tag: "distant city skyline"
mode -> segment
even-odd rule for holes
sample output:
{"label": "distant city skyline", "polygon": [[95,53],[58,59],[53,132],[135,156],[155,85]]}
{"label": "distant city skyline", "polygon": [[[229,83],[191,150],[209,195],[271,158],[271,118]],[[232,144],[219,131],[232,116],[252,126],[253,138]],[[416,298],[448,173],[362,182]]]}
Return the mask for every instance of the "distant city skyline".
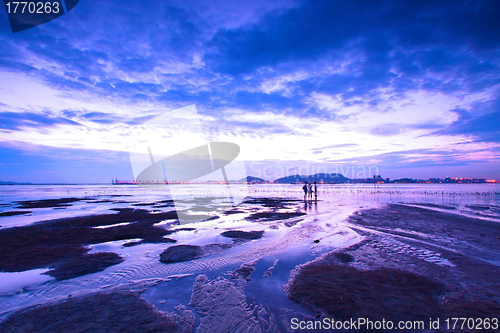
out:
{"label": "distant city skyline", "polygon": [[[188,0],[124,2],[111,0],[103,2],[81,2],[67,14],[45,24],[13,34],[5,10],[0,14],[0,181],[43,183],[109,183],[111,179],[134,179],[129,153],[149,132],[144,124],[158,116],[195,104],[206,142],[221,141],[237,144],[248,174],[269,180],[300,172],[310,174],[323,169],[353,178],[364,172],[368,178],[378,173],[392,179],[410,177],[420,179],[458,177],[500,179],[500,3],[496,1],[391,1],[377,2],[355,1],[200,1]],[[189,147],[189,137],[177,138],[178,132],[158,130],[158,137],[169,137]],[[187,122],[195,120],[180,112],[174,116]]]}
{"label": "distant city skyline", "polygon": [[[500,184],[500,179],[477,178],[459,177],[451,178],[453,177],[437,178],[433,177],[426,179],[406,177],[393,179],[379,175],[375,175],[371,178],[357,179],[347,178],[339,180],[325,179],[317,180],[315,175],[291,175],[290,178],[297,176],[303,179],[297,179],[294,181],[284,181],[280,179],[269,180],[256,177],[250,175],[243,179],[238,180],[232,179],[227,182],[223,180],[219,180],[215,179],[203,181],[199,180],[195,181],[174,181],[166,182],[158,180],[157,182],[141,182],[145,184],[151,183],[156,184],[214,184],[238,183],[253,184],[267,183],[271,184],[300,183],[307,181],[311,182],[318,181],[318,183],[328,184],[363,183],[367,184],[396,183],[409,183],[450,184]],[[52,184],[57,185],[86,184],[101,184],[124,185],[138,185],[134,179],[130,180],[114,178],[110,182],[98,183],[36,183],[26,182],[0,181],[0,185],[48,185]]]}

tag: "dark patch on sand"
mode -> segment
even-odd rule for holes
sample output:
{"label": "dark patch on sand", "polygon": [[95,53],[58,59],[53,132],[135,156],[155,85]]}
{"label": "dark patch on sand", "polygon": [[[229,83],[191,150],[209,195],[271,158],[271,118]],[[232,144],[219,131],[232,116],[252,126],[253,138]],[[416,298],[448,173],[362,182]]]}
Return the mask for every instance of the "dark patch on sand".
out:
{"label": "dark patch on sand", "polygon": [[383,318],[394,320],[427,320],[438,315],[436,298],[443,292],[444,286],[425,277],[402,271],[391,269],[381,269],[370,271],[363,271],[349,266],[333,265],[316,262],[303,267],[288,287],[288,297],[294,301],[316,310],[323,310],[328,315],[339,319],[362,318],[370,318],[375,321]]}
{"label": "dark patch on sand", "polygon": [[193,231],[197,229],[195,228],[186,227],[184,228],[178,228],[177,227],[176,232],[181,231]]}
{"label": "dark patch on sand", "polygon": [[437,208],[449,210],[456,210],[456,207],[452,206],[441,205],[429,203],[413,203],[413,205],[422,206],[426,207]]}
{"label": "dark patch on sand", "polygon": [[141,241],[136,241],[132,242],[128,242],[123,244],[122,247],[130,247],[138,245],[145,244]]}
{"label": "dark patch on sand", "polygon": [[203,256],[203,251],[201,246],[193,245],[178,245],[170,247],[162,252],[160,256],[160,261],[164,263],[171,263],[182,262],[192,260],[199,258]]}
{"label": "dark patch on sand", "polygon": [[16,333],[35,332],[41,333],[64,332],[181,332],[192,332],[195,322],[195,318],[192,312],[181,306],[176,308],[176,313],[166,313],[158,311],[155,307],[143,299],[138,294],[127,292],[116,292],[112,293],[103,293],[80,297],[71,298],[58,303],[41,306],[36,306],[17,312],[0,324],[0,331]]}
{"label": "dark patch on sand", "polygon": [[167,204],[174,204],[174,200],[170,199],[166,200],[161,200],[156,202],[156,203]]}
{"label": "dark patch on sand", "polygon": [[78,198],[61,198],[59,199],[46,199],[42,200],[22,201],[15,201],[14,203],[17,205],[16,208],[26,209],[41,208],[47,208],[64,207],[71,206],[71,203],[86,199]]}
{"label": "dark patch on sand", "polygon": [[285,222],[284,225],[287,227],[292,227],[299,223],[300,222],[304,220],[302,219],[300,219],[298,220]]}
{"label": "dark patch on sand", "polygon": [[340,262],[345,263],[353,262],[354,261],[354,257],[352,255],[342,252],[336,252],[332,254],[334,255],[333,256],[337,258]]}
{"label": "dark patch on sand", "polygon": [[[465,254],[472,254],[490,260],[500,260],[500,228],[498,223],[449,213],[432,211],[427,209],[396,204],[390,204],[384,208],[363,210],[361,215],[353,214],[348,220],[353,223],[392,234],[435,243],[437,245],[460,251]],[[428,237],[423,237],[422,232]]]}
{"label": "dark patch on sand", "polygon": [[246,200],[242,203],[247,204],[254,204],[261,205],[265,207],[278,208],[286,208],[292,204],[301,203],[303,202],[303,200],[295,199],[272,198],[271,198],[251,198]]}
{"label": "dark patch on sand", "polygon": [[193,260],[221,252],[224,250],[232,247],[232,245],[224,243],[218,243],[214,244],[210,244],[202,246],[194,245],[182,245],[172,246],[165,250],[160,254],[160,262],[165,263],[170,263],[183,262]]}
{"label": "dark patch on sand", "polygon": [[102,271],[108,267],[123,262],[123,259],[115,253],[107,252],[99,252],[101,253],[88,254],[70,259],[57,265],[55,268],[45,273],[59,280],[65,280],[84,275]]}
{"label": "dark patch on sand", "polygon": [[240,210],[229,210],[231,211],[226,211],[225,210],[224,215],[229,215],[238,214],[245,213],[244,211]]}
{"label": "dark patch on sand", "polygon": [[86,201],[86,203],[114,203],[114,201],[106,199],[102,200],[94,200]]}
{"label": "dark patch on sand", "polygon": [[152,239],[146,240],[144,239],[140,241],[128,242],[123,244],[122,246],[125,247],[130,247],[138,245],[147,244],[156,244],[171,243],[175,243],[176,241],[177,240],[161,237],[163,238]]}
{"label": "dark patch on sand", "polygon": [[257,239],[261,238],[264,234],[264,231],[251,231],[245,232],[247,231],[229,230],[231,231],[226,231],[222,233],[221,232],[221,236],[230,238],[245,239]]}
{"label": "dark patch on sand", "polygon": [[0,214],[0,217],[9,216],[23,215],[32,213],[32,211],[9,211],[5,212],[1,212]]}
{"label": "dark patch on sand", "polygon": [[488,206],[472,205],[467,205],[465,206],[473,210],[480,211],[488,210],[491,208]]}
{"label": "dark patch on sand", "polygon": [[[154,224],[166,219],[176,218],[176,212],[152,214],[144,210],[124,209],[116,209],[120,212],[116,214],[96,215],[62,219],[42,222],[27,226],[4,229],[0,230],[0,271],[14,272],[32,269],[50,267],[55,269],[48,273],[56,277],[65,276],[62,270],[69,269],[68,274],[72,276],[78,271],[83,273],[118,263],[118,259],[102,256],[89,257],[86,245],[121,240],[140,238],[145,242],[155,243],[176,242],[163,237],[176,231],[174,230],[166,230],[161,227],[155,227]],[[107,226],[126,222],[135,222],[127,225],[98,229],[92,227],[99,226]],[[73,269],[74,264],[84,265],[86,260],[87,257],[89,267],[85,269]],[[102,263],[98,263],[101,259]]]}
{"label": "dark patch on sand", "polygon": [[301,216],[306,215],[306,213],[296,212],[257,212],[259,213],[254,213],[246,217],[245,216],[245,220],[254,221],[258,220],[267,221],[271,221],[284,220],[292,218]]}
{"label": "dark patch on sand", "polygon": [[[498,318],[500,314],[500,304],[490,299],[468,299],[459,293],[450,290],[448,286],[432,278],[423,276],[402,270],[387,268],[380,268],[372,270],[361,270],[345,265],[337,265],[329,263],[325,260],[321,260],[303,265],[285,288],[288,297],[292,300],[325,316],[333,317],[346,320],[361,318],[369,318],[374,321],[383,319],[395,322],[400,320],[423,321],[427,323],[429,318],[440,318],[442,324],[446,318],[456,317],[475,318]],[[486,332],[493,332],[496,330],[482,330]],[[470,332],[466,330],[460,332]]]}

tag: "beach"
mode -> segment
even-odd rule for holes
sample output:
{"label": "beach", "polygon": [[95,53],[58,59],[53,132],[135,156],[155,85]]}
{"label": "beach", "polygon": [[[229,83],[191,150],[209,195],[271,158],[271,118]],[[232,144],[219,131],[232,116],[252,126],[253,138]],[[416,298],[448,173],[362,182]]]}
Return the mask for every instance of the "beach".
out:
{"label": "beach", "polygon": [[[336,329],[332,321],[380,321],[411,323],[423,322],[424,326],[417,329],[405,327],[405,331],[450,332],[448,318],[473,318],[473,323],[457,331],[482,331],[498,331],[491,325],[500,319],[500,197],[496,184],[470,185],[320,185],[317,200],[304,200],[300,185],[269,185],[239,187],[241,203],[230,208],[222,198],[223,186],[189,185],[182,197],[174,199],[161,192],[127,186],[5,186],[0,199],[0,330],[15,332],[121,332],[256,332],[371,331],[367,325]],[[374,327],[378,331],[403,331],[396,329]]]}

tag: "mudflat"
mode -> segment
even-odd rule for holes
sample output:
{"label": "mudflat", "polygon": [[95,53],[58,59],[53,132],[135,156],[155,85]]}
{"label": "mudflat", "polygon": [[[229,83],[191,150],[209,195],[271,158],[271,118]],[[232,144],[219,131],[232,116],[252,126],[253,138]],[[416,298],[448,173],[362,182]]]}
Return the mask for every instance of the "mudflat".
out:
{"label": "mudflat", "polygon": [[[127,208],[114,209],[117,213],[60,219],[0,230],[0,270],[12,272],[37,268],[52,268],[47,273],[56,278],[55,287],[70,281],[63,281],[93,273],[123,262],[124,258],[113,252],[88,253],[88,245],[133,239],[140,240],[121,244],[121,251],[152,245],[157,253],[137,268],[151,270],[149,286],[140,291],[134,290],[134,282],[128,281],[79,296],[65,295],[57,301],[50,301],[12,312],[0,325],[0,331],[25,332],[117,332],[122,331],[149,332],[223,332],[234,330],[261,332],[294,332],[289,319],[308,320],[366,318],[373,320],[409,321],[452,318],[500,318],[500,224],[490,220],[465,216],[450,207],[437,205],[386,204],[369,209],[359,209],[342,222],[331,222],[332,215],[303,212],[301,200],[272,198],[247,199],[246,204],[221,216],[241,214],[240,221],[247,224],[242,231],[237,224],[228,224],[219,229],[217,219],[211,227],[162,228],[160,222],[171,221],[175,224],[177,216],[175,211],[153,213],[147,210]],[[186,293],[191,296],[170,310],[158,309],[169,299],[154,297],[148,302],[145,291],[155,289],[165,292],[171,288],[181,294]],[[332,237],[348,236],[357,240],[333,250],[326,240]],[[177,246],[175,236],[182,232],[190,237],[210,240],[191,245],[191,238]],[[269,263],[263,259],[276,247],[283,247],[283,252]],[[295,248],[302,247],[306,253],[313,248],[319,251],[313,260],[303,252],[294,252]],[[435,331],[426,327],[426,332],[446,332],[443,326]],[[266,293],[266,297],[253,301],[257,293]],[[187,272],[191,273],[168,276],[167,272]],[[119,273],[135,272],[125,266]],[[219,266],[224,263],[220,272],[210,268]],[[300,265],[286,265],[286,260]]]}
{"label": "mudflat", "polygon": [[405,205],[389,204],[382,208],[357,211],[348,220],[351,227],[364,235],[365,239],[356,245],[326,254],[316,260],[297,267],[285,288],[288,298],[317,312],[319,317],[327,317],[341,319],[359,318],[382,319],[395,321],[440,319],[453,318],[500,318],[500,224],[493,222]]}

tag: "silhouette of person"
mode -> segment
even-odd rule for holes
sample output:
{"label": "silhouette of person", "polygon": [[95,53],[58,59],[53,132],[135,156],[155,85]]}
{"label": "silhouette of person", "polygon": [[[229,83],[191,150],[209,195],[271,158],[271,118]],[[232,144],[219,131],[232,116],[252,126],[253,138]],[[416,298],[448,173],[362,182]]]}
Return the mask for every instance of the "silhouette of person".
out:
{"label": "silhouette of person", "polygon": [[312,184],[309,184],[308,187],[309,197],[312,201],[312,197],[313,191]]}
{"label": "silhouette of person", "polygon": [[315,200],[317,200],[318,190],[317,186],[317,182],[314,182],[314,188]]}
{"label": "silhouette of person", "polygon": [[304,200],[306,200],[308,192],[308,183],[306,182],[304,182],[304,186],[302,188],[304,192]]}

